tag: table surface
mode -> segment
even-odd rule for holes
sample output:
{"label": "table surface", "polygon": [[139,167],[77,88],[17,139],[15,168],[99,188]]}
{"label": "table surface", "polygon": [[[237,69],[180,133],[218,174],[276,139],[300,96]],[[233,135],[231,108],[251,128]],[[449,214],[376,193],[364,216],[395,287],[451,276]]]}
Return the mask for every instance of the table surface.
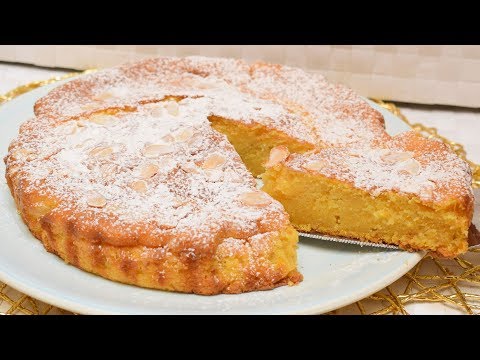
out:
{"label": "table surface", "polygon": [[[480,109],[472,109],[438,106],[407,104],[397,104],[405,116],[413,123],[418,122],[426,126],[437,128],[440,135],[464,145],[470,160],[480,164],[480,113]],[[0,95],[20,85],[38,80],[43,80],[66,73],[66,71],[6,63],[0,63]],[[453,314],[462,313],[459,309],[440,303],[412,303],[405,306],[410,314]],[[345,314],[358,313],[358,309],[354,304],[336,311],[336,313]],[[433,262],[426,264],[426,268],[421,270],[428,272],[438,272]],[[480,255],[476,254],[468,259],[476,265],[480,264]],[[468,291],[480,294],[480,286]],[[392,285],[399,287],[403,285],[401,279]],[[5,308],[7,304],[3,304],[0,298],[0,311]]]}

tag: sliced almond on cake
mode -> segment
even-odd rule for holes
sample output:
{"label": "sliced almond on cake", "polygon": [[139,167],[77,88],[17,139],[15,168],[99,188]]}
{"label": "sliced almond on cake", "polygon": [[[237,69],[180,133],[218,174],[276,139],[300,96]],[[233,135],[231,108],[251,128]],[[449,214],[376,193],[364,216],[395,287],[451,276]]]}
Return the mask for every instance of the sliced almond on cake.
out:
{"label": "sliced almond on cake", "polygon": [[109,124],[113,122],[113,120],[112,116],[105,114],[94,114],[88,118],[88,121],[92,122],[99,125],[104,125]]}
{"label": "sliced almond on cake", "polygon": [[239,198],[241,202],[245,205],[250,206],[265,206],[271,203],[273,201],[267,195],[261,192],[248,192],[243,194],[242,193]]}
{"label": "sliced almond on cake", "polygon": [[404,173],[412,175],[417,175],[420,171],[421,166],[419,162],[412,158],[399,163],[399,169],[401,173]]}
{"label": "sliced almond on cake", "polygon": [[92,192],[88,195],[87,200],[87,204],[92,207],[99,208],[103,208],[107,203],[107,201],[105,197],[100,194],[96,192]]}
{"label": "sliced almond on cake", "polygon": [[164,106],[168,113],[173,116],[178,116],[179,114],[179,106],[177,102],[175,101],[167,101]]}
{"label": "sliced almond on cake", "polygon": [[284,145],[280,145],[271,149],[268,161],[266,162],[265,167],[271,167],[281,163],[282,162],[286,160],[290,153],[289,152],[288,148]]}
{"label": "sliced almond on cake", "polygon": [[398,151],[388,150],[388,149],[384,151],[380,157],[382,161],[388,164],[393,164],[405,161],[413,158],[413,153],[411,152]]}
{"label": "sliced almond on cake", "polygon": [[157,174],[159,170],[159,166],[158,165],[149,163],[149,164],[142,165],[139,169],[139,177],[143,179],[148,179],[152,177]]}
{"label": "sliced almond on cake", "polygon": [[213,154],[209,156],[203,161],[203,162],[201,166],[203,169],[209,170],[220,167],[226,162],[226,158],[224,156],[217,154]]}
{"label": "sliced almond on cake", "polygon": [[112,147],[100,146],[98,147],[96,147],[89,152],[89,156],[90,155],[97,158],[105,157],[110,155],[113,153],[113,149]]}
{"label": "sliced almond on cake", "polygon": [[107,100],[112,98],[115,96],[109,91],[105,91],[95,96],[94,99],[100,101]]}
{"label": "sliced almond on cake", "polygon": [[129,184],[129,186],[130,188],[139,193],[146,193],[147,191],[147,186],[145,182],[143,181],[134,181]]}
{"label": "sliced almond on cake", "polygon": [[303,165],[303,168],[314,171],[319,171],[326,167],[327,164],[325,160],[316,160],[308,162],[307,163]]}
{"label": "sliced almond on cake", "polygon": [[192,128],[191,127],[187,127],[180,130],[175,133],[174,138],[177,142],[183,142],[187,141],[193,136],[194,132]]}
{"label": "sliced almond on cake", "polygon": [[173,147],[169,146],[170,145],[156,144],[151,144],[153,145],[149,145],[145,146],[142,150],[142,153],[145,157],[150,158],[155,158],[165,154],[171,153],[174,151]]}

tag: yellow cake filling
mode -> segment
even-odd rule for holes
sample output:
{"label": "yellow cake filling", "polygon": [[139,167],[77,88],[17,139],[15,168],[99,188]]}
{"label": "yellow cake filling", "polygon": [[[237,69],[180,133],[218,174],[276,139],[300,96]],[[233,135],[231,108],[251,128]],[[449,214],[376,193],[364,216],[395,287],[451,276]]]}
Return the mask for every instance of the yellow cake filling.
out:
{"label": "yellow cake filling", "polygon": [[338,180],[328,178],[324,176],[296,171],[281,165],[268,168],[263,176],[264,190],[283,204],[294,226],[301,231],[315,231],[334,235],[357,238],[374,242],[383,242],[398,245],[403,248],[425,249],[432,250],[442,256],[451,257],[466,251],[467,244],[465,240],[468,232],[469,220],[467,216],[462,216],[466,209],[459,209],[459,203],[453,200],[437,204],[425,204],[416,196],[401,195],[395,192],[385,192],[374,198],[369,193]]}
{"label": "yellow cake filling", "polygon": [[314,148],[312,144],[301,142],[290,137],[279,131],[267,127],[257,123],[249,126],[245,124],[215,116],[210,116],[209,119],[213,128],[227,136],[228,140],[233,146],[250,172],[255,176],[262,174],[265,170],[264,165],[268,159],[272,148],[281,145],[285,145],[293,153],[303,153]]}

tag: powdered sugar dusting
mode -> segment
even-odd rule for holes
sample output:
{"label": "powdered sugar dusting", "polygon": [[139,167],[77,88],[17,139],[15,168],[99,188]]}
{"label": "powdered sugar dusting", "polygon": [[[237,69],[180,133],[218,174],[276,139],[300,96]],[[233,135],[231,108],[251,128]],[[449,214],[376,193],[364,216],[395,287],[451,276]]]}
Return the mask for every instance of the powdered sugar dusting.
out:
{"label": "powdered sugar dusting", "polygon": [[386,191],[395,191],[406,194],[415,194],[425,201],[441,201],[455,197],[472,197],[470,167],[443,144],[431,141],[423,138],[413,132],[408,132],[399,135],[386,142],[379,143],[373,146],[343,147],[322,149],[315,153],[301,156],[293,155],[287,160],[286,165],[298,171],[309,171],[323,174],[328,177],[346,181],[354,186],[365,190],[376,196]]}
{"label": "powdered sugar dusting", "polygon": [[244,86],[254,93],[265,98],[274,98],[285,104],[289,104],[294,108],[307,114],[311,120],[320,145],[325,146],[361,143],[368,143],[378,138],[386,135],[383,125],[383,117],[360,97],[347,87],[327,82],[324,77],[318,74],[307,73],[299,69],[283,66],[260,63],[252,65],[252,79]]}
{"label": "powdered sugar dusting", "polygon": [[35,108],[37,116],[55,119],[70,117],[108,107],[122,107],[135,106],[141,102],[157,101],[167,96],[193,97],[204,96],[217,100],[215,108],[217,115],[250,122],[259,120],[255,110],[260,108],[263,114],[262,124],[281,131],[294,138],[323,146],[363,143],[387,136],[383,126],[383,117],[360,97],[351,90],[343,86],[328,83],[321,75],[307,73],[301,70],[284,66],[261,63],[249,64],[241,60],[197,57],[177,58],[164,57],[144,60],[139,62],[101,71],[70,82],[54,90],[47,96],[38,101]]}
{"label": "powdered sugar dusting", "polygon": [[[55,212],[71,212],[74,217],[81,218],[85,226],[102,224],[107,221],[115,228],[121,229],[131,236],[148,230],[150,238],[162,239],[162,234],[187,234],[192,238],[208,243],[215,240],[217,233],[229,231],[231,237],[245,238],[284,227],[288,220],[281,204],[271,198],[260,206],[250,206],[241,201],[241,195],[256,192],[256,183],[225,136],[213,131],[208,122],[205,103],[211,100],[205,98],[195,99],[188,98],[179,102],[178,115],[170,115],[164,102],[141,106],[134,112],[121,112],[107,117],[109,121],[100,124],[87,117],[66,121],[53,128],[48,121],[30,120],[33,131],[21,134],[11,148],[8,160],[11,167],[22,165],[17,178],[28,185],[22,190],[26,193],[33,191],[54,196],[60,202]],[[163,151],[152,157],[145,156],[144,148],[152,145],[168,147],[172,151]],[[27,149],[35,155],[27,160],[20,149]],[[136,191],[132,183],[141,180],[143,184],[140,191]],[[213,159],[213,166],[205,166],[205,160]],[[187,136],[178,136],[187,130]]]}

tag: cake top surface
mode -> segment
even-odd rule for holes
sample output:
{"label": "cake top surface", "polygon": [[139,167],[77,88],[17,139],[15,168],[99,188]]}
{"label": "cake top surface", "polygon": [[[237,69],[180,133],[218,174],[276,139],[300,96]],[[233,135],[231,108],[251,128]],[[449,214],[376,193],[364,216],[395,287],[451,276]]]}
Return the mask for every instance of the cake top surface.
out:
{"label": "cake top surface", "polygon": [[426,139],[411,130],[393,137],[389,140],[375,143],[371,146],[355,147],[334,147],[321,149],[314,153],[299,156],[295,154],[291,155],[284,164],[289,167],[298,171],[305,171],[322,174],[328,177],[343,180],[376,196],[385,191],[396,191],[401,193],[418,195],[422,200],[427,201],[441,202],[453,198],[472,197],[471,182],[471,172],[469,166],[443,143]]}
{"label": "cake top surface", "polygon": [[242,239],[277,229],[288,223],[288,216],[284,211],[282,205],[263,192],[256,190],[256,183],[225,136],[211,129],[205,112],[200,110],[209,108],[203,103],[209,99],[185,99],[178,101],[166,101],[139,106],[135,111],[100,114],[64,121],[52,127],[50,122],[33,120],[25,124],[19,137],[10,150],[11,169],[17,168],[19,181],[24,181],[24,192],[34,191],[41,195],[52,195],[59,203],[54,212],[70,214],[86,229],[99,224],[105,231],[106,240],[121,245],[134,245],[126,242],[142,238],[146,245],[159,246],[167,236],[181,242],[185,239],[209,242],[215,241],[220,232],[225,237]]}
{"label": "cake top surface", "polygon": [[[383,117],[359,96],[345,86],[329,84],[321,74],[309,74],[302,70],[289,67],[258,62],[251,65],[242,60],[197,57],[175,58],[164,57],[144,60],[131,64],[127,64],[86,75],[60,86],[38,101],[35,107],[36,116],[56,119],[72,117],[102,109],[106,107],[135,106],[139,103],[158,100],[168,96],[204,96],[221,97],[231,103],[239,98],[244,99],[244,105],[262,100],[289,109],[288,113],[300,115],[298,119],[282,119],[278,112],[271,112],[268,117],[272,120],[269,125],[278,129],[279,123],[283,122],[286,126],[281,128],[286,134],[321,145],[353,144],[359,142],[364,143],[372,140],[385,133],[383,126]],[[240,106],[228,107],[238,111]]]}

